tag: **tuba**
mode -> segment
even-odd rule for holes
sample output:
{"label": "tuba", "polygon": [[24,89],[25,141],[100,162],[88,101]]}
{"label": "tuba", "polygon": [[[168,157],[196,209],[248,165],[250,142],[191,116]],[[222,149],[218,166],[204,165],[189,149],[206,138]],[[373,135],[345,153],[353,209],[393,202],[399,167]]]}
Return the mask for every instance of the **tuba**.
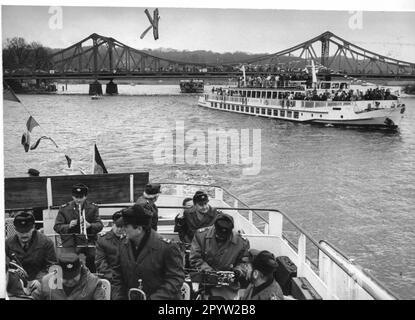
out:
{"label": "tuba", "polygon": [[142,289],[142,279],[139,279],[138,282],[138,288],[130,288],[128,292],[128,300],[146,300],[146,295],[144,291]]}

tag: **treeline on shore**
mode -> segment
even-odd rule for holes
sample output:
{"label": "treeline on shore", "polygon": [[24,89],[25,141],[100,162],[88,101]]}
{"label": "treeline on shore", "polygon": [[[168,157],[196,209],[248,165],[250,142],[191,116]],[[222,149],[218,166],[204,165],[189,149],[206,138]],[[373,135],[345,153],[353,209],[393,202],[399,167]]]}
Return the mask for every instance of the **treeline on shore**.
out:
{"label": "treeline on shore", "polygon": [[[43,46],[41,43],[37,42],[28,43],[24,38],[18,37],[13,38],[8,38],[3,44],[3,68],[7,70],[27,69],[32,70],[48,70],[52,65],[50,59],[50,55],[63,49],[60,48],[51,48]],[[265,54],[252,54],[240,51],[223,53],[201,50],[192,51],[158,48],[160,49],[144,49],[140,51],[159,58],[190,63],[211,64],[221,64],[232,63],[236,61],[242,61],[262,56]],[[99,47],[98,64],[100,65],[105,55],[106,47]],[[65,53],[64,57],[70,56],[73,52],[69,51]],[[76,62],[74,62],[73,68],[77,68]],[[84,47],[85,52],[89,47]]]}

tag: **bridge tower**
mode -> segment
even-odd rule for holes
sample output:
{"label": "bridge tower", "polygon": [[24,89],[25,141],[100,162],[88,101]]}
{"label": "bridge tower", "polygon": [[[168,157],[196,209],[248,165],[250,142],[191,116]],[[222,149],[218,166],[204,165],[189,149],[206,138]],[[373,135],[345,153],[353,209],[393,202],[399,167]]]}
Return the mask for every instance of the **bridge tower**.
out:
{"label": "bridge tower", "polygon": [[89,95],[102,95],[102,87],[98,80],[98,35],[94,33],[94,34],[90,35],[93,41],[93,70],[94,82],[89,85]]}
{"label": "bridge tower", "polygon": [[321,42],[321,63],[323,66],[328,67],[329,51],[329,45],[330,41],[329,40],[331,35],[330,33],[326,33],[324,34],[323,34],[320,40]]}
{"label": "bridge tower", "polygon": [[[114,43],[113,38],[109,38],[107,42],[108,47],[109,67],[109,72],[113,73],[114,71],[114,64],[113,57]],[[106,94],[110,95],[114,95],[118,94],[118,88],[117,84],[113,82],[113,79],[110,79],[110,81],[106,86]]]}

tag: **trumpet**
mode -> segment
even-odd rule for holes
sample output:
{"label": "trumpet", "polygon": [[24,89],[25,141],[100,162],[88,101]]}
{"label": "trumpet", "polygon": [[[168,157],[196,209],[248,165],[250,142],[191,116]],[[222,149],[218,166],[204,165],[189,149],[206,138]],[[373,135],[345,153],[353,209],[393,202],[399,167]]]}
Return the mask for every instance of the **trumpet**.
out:
{"label": "trumpet", "polygon": [[82,210],[81,204],[79,204],[79,210],[80,228],[80,232],[83,236],[84,234],[87,240],[88,238],[86,225],[85,210]]}
{"label": "trumpet", "polygon": [[146,295],[144,291],[141,289],[143,289],[142,284],[142,279],[139,279],[138,282],[138,288],[130,288],[128,292],[128,300],[146,300]]}

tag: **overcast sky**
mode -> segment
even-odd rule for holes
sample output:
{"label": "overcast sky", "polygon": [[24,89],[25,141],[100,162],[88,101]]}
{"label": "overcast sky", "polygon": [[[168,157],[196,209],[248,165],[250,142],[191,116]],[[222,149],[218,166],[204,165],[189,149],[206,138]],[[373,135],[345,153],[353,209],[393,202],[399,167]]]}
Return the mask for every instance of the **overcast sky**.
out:
{"label": "overcast sky", "polygon": [[263,9],[207,9],[159,8],[160,12],[159,40],[155,41],[150,31],[141,41],[139,35],[150,25],[143,8],[73,7],[63,7],[63,29],[53,30],[48,27],[51,15],[47,6],[2,6],[2,33],[3,39],[19,36],[29,41],[38,41],[46,46],[54,48],[63,48],[73,44],[93,33],[109,36],[137,49],[162,47],[167,48],[194,50],[200,49],[221,52],[243,51],[254,53],[273,53],[309,39],[328,30],[353,43],[380,54],[415,63],[415,12],[363,12],[362,29],[352,29],[349,24],[353,14],[347,11],[310,11]]}

